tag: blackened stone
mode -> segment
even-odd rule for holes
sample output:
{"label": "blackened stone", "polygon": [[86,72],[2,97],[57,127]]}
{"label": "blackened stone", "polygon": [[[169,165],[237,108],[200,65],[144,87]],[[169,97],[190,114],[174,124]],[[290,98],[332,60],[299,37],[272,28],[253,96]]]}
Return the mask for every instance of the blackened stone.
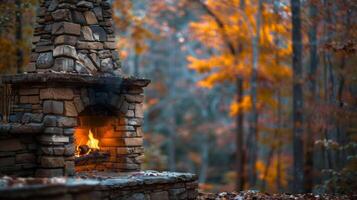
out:
{"label": "blackened stone", "polygon": [[64,155],[67,156],[73,156],[75,152],[75,148],[74,145],[67,145],[65,146]]}
{"label": "blackened stone", "polygon": [[52,0],[48,8],[49,13],[50,12],[54,11],[57,7],[58,5],[58,1],[56,0]]}
{"label": "blackened stone", "polygon": [[75,131],[75,129],[73,128],[65,128],[63,132],[65,136],[66,135],[73,135]]}
{"label": "blackened stone", "polygon": [[0,167],[13,166],[15,163],[15,157],[0,157]]}
{"label": "blackened stone", "polygon": [[102,8],[100,7],[95,7],[93,10],[93,11],[95,14],[98,20],[103,20],[103,15]]}
{"label": "blackened stone", "polygon": [[45,156],[47,157],[42,157],[41,160],[41,165],[42,167],[51,168],[63,167],[64,165],[64,158],[62,157],[49,157]]}
{"label": "blackened stone", "polygon": [[105,9],[110,9],[110,3],[109,2],[103,1],[101,4],[101,6]]}
{"label": "blackened stone", "polygon": [[63,176],[63,169],[38,169],[35,174],[36,177],[50,177]]}
{"label": "blackened stone", "polygon": [[30,123],[32,115],[31,113],[25,113],[22,117],[22,123]]}
{"label": "blackened stone", "polygon": [[84,15],[80,12],[76,11],[72,11],[72,18],[74,22],[82,25],[86,24],[86,21]]}
{"label": "blackened stone", "polygon": [[64,44],[73,46],[75,45],[77,41],[77,37],[76,36],[66,35],[59,35],[61,36],[57,36],[55,40],[55,45],[60,45]]}
{"label": "blackened stone", "polygon": [[93,8],[93,3],[86,1],[79,1],[76,5],[79,7],[90,8],[90,9]]}
{"label": "blackened stone", "polygon": [[74,60],[70,58],[62,57],[58,57],[60,58],[56,58],[55,61],[53,68],[53,70],[58,71],[64,71],[69,72],[74,71]]}
{"label": "blackened stone", "polygon": [[13,113],[15,114],[11,114],[9,117],[9,122],[21,122],[23,113]]}
{"label": "blackened stone", "polygon": [[45,69],[50,68],[53,64],[54,61],[52,52],[43,52],[45,53],[40,53],[37,59],[36,64],[37,68],[41,69]]}
{"label": "blackened stone", "polygon": [[[66,161],[65,164],[65,175],[69,176],[73,176],[75,173],[75,165],[74,161]],[[91,198],[90,196],[89,199]]]}
{"label": "blackened stone", "polygon": [[111,18],[112,17],[112,13],[111,10],[104,10],[103,13],[103,17],[106,18]]}
{"label": "blackened stone", "polygon": [[91,27],[93,34],[95,40],[97,41],[101,41],[103,42],[107,40],[107,36],[106,32],[103,28],[98,25],[93,25],[89,26]]}
{"label": "blackened stone", "polygon": [[0,152],[7,151],[5,152],[14,151],[24,150],[26,148],[24,144],[23,144],[17,139],[8,139],[4,140],[0,140]]}

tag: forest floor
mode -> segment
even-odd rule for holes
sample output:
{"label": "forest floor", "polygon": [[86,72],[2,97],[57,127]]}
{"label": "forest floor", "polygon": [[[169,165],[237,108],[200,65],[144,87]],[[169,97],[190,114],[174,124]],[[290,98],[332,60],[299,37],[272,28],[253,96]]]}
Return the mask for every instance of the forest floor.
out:
{"label": "forest floor", "polygon": [[331,195],[317,195],[309,193],[307,194],[299,194],[295,195],[289,194],[273,194],[263,193],[251,191],[245,191],[240,193],[232,192],[210,193],[199,193],[199,195],[198,200],[304,200],[350,200],[357,199],[357,195],[343,195],[339,196]]}

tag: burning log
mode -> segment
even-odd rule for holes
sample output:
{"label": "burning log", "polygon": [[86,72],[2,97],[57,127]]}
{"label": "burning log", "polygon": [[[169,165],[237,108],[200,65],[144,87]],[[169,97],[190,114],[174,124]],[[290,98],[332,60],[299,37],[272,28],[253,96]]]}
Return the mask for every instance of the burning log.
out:
{"label": "burning log", "polygon": [[88,145],[80,145],[78,148],[78,153],[81,157],[82,156],[89,153],[91,149],[90,148]]}
{"label": "burning log", "polygon": [[[99,163],[109,160],[110,154],[109,152],[96,150],[94,151],[92,151],[88,154],[82,155],[78,157],[75,157],[75,165],[79,166],[81,165],[85,165]],[[85,146],[84,144],[83,146]]]}

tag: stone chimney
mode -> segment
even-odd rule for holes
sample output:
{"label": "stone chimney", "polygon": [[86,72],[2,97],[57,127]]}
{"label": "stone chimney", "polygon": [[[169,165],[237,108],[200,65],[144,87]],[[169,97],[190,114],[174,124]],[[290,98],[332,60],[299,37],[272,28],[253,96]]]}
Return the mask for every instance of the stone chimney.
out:
{"label": "stone chimney", "polygon": [[75,0],[42,0],[40,6],[37,17],[33,41],[33,47],[31,55],[31,60],[25,71],[30,73],[53,72],[63,72],[79,74],[100,75],[114,75],[118,76],[122,75],[118,53],[115,49],[116,44],[113,25],[111,6],[106,0],[89,0],[85,1]]}

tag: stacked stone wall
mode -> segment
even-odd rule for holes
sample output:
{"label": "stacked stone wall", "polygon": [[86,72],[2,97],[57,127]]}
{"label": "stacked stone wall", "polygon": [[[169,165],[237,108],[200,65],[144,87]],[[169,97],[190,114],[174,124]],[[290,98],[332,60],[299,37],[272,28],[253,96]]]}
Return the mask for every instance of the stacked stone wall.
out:
{"label": "stacked stone wall", "polygon": [[73,0],[51,0],[47,1],[41,1],[34,33],[33,46],[30,63],[25,70],[31,72],[46,72],[51,71],[77,73],[80,74],[100,74],[121,75],[121,67],[118,54],[115,50],[116,46],[113,24],[111,7],[110,3],[105,0],[89,0],[85,1]]}

